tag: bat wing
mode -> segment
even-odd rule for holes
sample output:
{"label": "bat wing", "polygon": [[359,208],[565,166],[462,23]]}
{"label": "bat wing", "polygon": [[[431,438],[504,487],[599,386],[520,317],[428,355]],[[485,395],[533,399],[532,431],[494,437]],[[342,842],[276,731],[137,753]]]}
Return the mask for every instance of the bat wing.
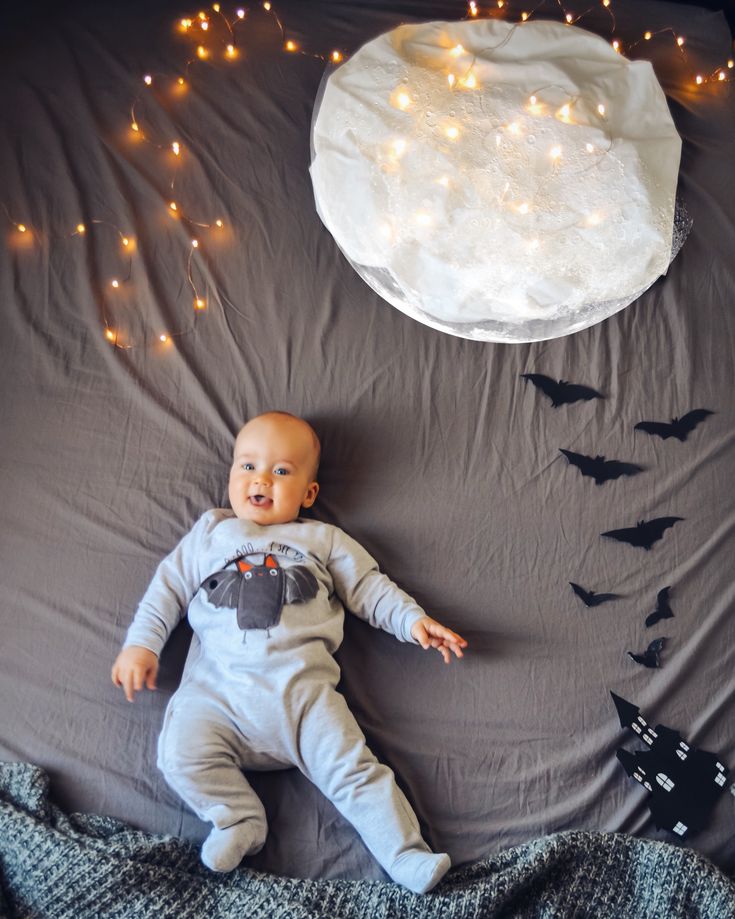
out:
{"label": "bat wing", "polygon": [[664,439],[671,437],[677,436],[676,429],[673,424],[650,421],[642,421],[634,426],[634,430],[640,430],[653,435],[657,435]]}
{"label": "bat wing", "polygon": [[703,409],[697,409],[691,411],[678,420],[675,426],[683,440],[686,439],[687,434],[693,431],[701,421],[703,421],[709,415],[714,413],[709,410]]}
{"label": "bat wing", "polygon": [[668,602],[670,587],[667,587],[658,592],[657,599],[657,604],[655,610],[645,619],[645,624],[648,628],[663,619],[673,618],[674,614]]}
{"label": "bat wing", "polygon": [[595,460],[591,457],[560,448],[560,452],[564,454],[570,464],[579,468],[583,475],[592,476],[596,476],[596,465]]}
{"label": "bat wing", "polygon": [[645,544],[641,541],[641,534],[638,527],[630,527],[604,532],[600,535],[620,541],[625,542],[635,546],[641,546]]}
{"label": "bat wing", "polygon": [[559,401],[566,403],[571,403],[582,400],[588,401],[594,398],[603,398],[601,393],[590,387],[579,384],[572,384],[562,380],[559,383],[560,394]]}
{"label": "bat wing", "polygon": [[643,532],[644,530],[648,540],[648,548],[654,542],[662,538],[665,531],[684,518],[674,517],[668,517],[656,518],[643,524],[639,529]]}
{"label": "bat wing", "polygon": [[226,608],[237,609],[242,581],[242,576],[238,571],[222,570],[211,575],[203,581],[200,587],[204,589],[211,604],[219,608]]}
{"label": "bat wing", "polygon": [[600,484],[604,481],[616,479],[624,475],[631,476],[643,471],[643,467],[633,464],[614,460],[610,460],[601,464],[602,467],[596,476],[597,483]]}
{"label": "bat wing", "polygon": [[561,402],[561,392],[559,383],[551,378],[541,374],[521,374],[522,377],[529,380],[546,395],[550,398],[554,407],[558,406]]}
{"label": "bat wing", "polygon": [[660,652],[664,646],[665,638],[657,638],[651,642],[645,652],[638,654],[631,652],[627,652],[630,657],[637,663],[641,664],[649,668],[660,668]]}
{"label": "bat wing", "polygon": [[569,582],[572,589],[575,594],[580,597],[584,603],[588,606],[592,605],[592,594],[588,592],[583,588],[579,585],[572,582]]}
{"label": "bat wing", "polygon": [[297,565],[285,569],[286,581],[285,603],[289,604],[307,602],[315,597],[318,591],[318,583],[315,577],[309,569],[304,566]]}
{"label": "bat wing", "polygon": [[593,594],[592,599],[591,605],[596,606],[608,601],[614,600],[618,599],[620,595],[613,593],[602,593],[598,594]]}

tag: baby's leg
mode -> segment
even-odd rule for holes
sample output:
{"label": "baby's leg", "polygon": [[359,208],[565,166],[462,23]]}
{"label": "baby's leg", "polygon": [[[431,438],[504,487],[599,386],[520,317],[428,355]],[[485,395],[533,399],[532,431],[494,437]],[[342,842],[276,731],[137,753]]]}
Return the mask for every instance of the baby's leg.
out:
{"label": "baby's leg", "polygon": [[436,885],[450,867],[448,855],[433,853],[422,838],[417,818],[405,796],[397,785],[392,771],[378,761],[367,746],[365,738],[342,696],[330,687],[317,687],[314,698],[293,716],[301,715],[298,736],[293,738],[295,750],[294,760],[307,777],[316,784],[355,828],[372,854],[393,880],[417,892],[426,892]]}
{"label": "baby's leg", "polygon": [[202,847],[202,860],[210,869],[229,872],[248,854],[253,854],[262,848],[267,834],[266,815],[262,804],[241,771],[241,765],[248,752],[242,735],[232,721],[214,701],[187,694],[173,697],[167,709],[158,745],[158,765],[170,785],[201,820],[213,823],[214,828]]}

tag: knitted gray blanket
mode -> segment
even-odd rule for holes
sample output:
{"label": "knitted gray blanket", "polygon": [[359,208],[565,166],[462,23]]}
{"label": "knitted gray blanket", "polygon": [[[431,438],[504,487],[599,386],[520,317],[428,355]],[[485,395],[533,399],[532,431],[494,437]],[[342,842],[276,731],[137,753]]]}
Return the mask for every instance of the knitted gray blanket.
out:
{"label": "knitted gray blanket", "polygon": [[707,861],[689,849],[618,834],[571,832],[552,835],[452,871],[434,892],[420,897],[389,883],[370,881],[316,881],[281,878],[242,868],[222,877],[201,866],[195,848],[171,837],[155,837],[132,829],[112,818],[64,813],[49,801],[49,779],[41,769],[27,764],[0,764],[0,861],[2,888],[0,915],[46,919],[118,919],[232,917],[255,919],[397,919],[404,917],[463,919],[498,917],[588,917],[596,919],[735,919],[735,885]]}

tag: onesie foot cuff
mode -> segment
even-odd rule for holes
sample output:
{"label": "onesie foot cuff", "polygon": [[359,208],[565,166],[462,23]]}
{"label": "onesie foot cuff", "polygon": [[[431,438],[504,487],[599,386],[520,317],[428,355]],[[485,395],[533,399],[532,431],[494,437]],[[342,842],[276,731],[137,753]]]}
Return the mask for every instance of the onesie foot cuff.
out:
{"label": "onesie foot cuff", "polygon": [[209,835],[202,845],[201,854],[201,860],[211,870],[219,872],[229,872],[235,869],[247,854],[254,854],[262,848],[264,843],[257,838],[257,832],[251,821],[243,821],[223,829],[213,828]]}
{"label": "onesie foot cuff", "polygon": [[392,879],[397,883],[417,893],[425,893],[429,891],[439,883],[451,866],[449,855],[442,853],[435,854],[428,851],[414,850],[403,853],[392,866],[389,873]]}

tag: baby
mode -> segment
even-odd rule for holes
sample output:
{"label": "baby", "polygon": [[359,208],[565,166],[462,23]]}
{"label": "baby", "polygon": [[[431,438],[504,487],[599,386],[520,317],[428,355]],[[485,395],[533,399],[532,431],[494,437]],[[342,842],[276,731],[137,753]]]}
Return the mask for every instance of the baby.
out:
{"label": "baby", "polygon": [[378,569],[377,564],[360,545],[335,526],[299,517],[300,509],[313,506],[319,489],[316,477],[320,452],[319,440],[308,422],[283,412],[268,412],[249,421],[237,435],[229,481],[230,509],[209,509],[160,565],[140,604],[112,670],[112,681],[123,688],[129,702],[144,685],[154,690],[161,648],[186,612],[194,632],[181,683],[167,707],[158,746],[158,765],[170,785],[201,819],[214,825],[200,853],[204,864],[216,871],[232,871],[244,856],[260,851],[268,834],[265,810],[241,770],[298,767],[355,827],[370,851],[394,881],[418,893],[435,886],[451,865],[448,855],[433,853],[421,836],[418,820],[390,770],[375,758],[342,695],[335,689],[341,673],[333,655],[343,640],[344,607],[402,640],[437,649],[448,664],[452,654],[462,658],[467,641],[434,620]]}

